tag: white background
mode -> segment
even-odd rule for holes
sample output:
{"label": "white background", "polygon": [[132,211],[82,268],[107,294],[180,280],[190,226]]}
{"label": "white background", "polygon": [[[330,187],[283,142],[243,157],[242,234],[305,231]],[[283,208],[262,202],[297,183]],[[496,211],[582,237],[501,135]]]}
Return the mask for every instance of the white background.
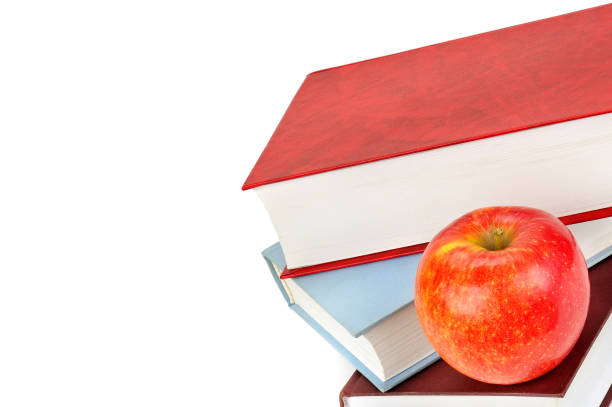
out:
{"label": "white background", "polygon": [[0,406],[214,406],[218,405],[337,406],[339,391],[353,368],[286,306],[259,252],[277,240],[267,214],[253,192],[239,189],[307,72],[313,71],[602,4],[590,1],[564,1],[290,2],[124,1],[8,1],[0,3]]}

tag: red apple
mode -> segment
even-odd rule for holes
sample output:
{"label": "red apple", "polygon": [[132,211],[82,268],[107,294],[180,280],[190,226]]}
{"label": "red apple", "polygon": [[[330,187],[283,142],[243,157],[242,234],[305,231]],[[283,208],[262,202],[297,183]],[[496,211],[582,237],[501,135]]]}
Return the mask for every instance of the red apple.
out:
{"label": "red apple", "polygon": [[415,306],[421,326],[429,341],[443,359],[456,370],[474,379],[489,383],[510,384],[527,381],[543,375],[558,365],[570,351],[578,339],[585,322],[589,301],[589,286],[588,273],[584,258],[571,232],[555,217],[541,210],[524,207],[490,207],[473,211],[456,220],[436,235],[426,249],[418,267],[415,294]]}

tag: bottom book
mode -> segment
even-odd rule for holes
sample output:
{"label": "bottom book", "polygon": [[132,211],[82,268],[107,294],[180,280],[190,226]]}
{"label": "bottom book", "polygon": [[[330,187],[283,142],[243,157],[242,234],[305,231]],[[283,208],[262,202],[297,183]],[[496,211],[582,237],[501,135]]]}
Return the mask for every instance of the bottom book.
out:
{"label": "bottom book", "polygon": [[612,308],[612,258],[608,258],[590,269],[589,275],[591,290],[591,296],[588,314],[584,328],[575,346],[562,363],[550,372],[532,381],[513,385],[493,385],[473,380],[457,372],[442,360],[435,363],[385,393],[379,391],[363,375],[356,371],[348,381],[340,393],[340,404],[344,407],[367,407],[378,406],[382,407],[413,406],[513,406],[518,405],[522,407],[539,406],[575,406],[586,407],[610,404],[610,386],[612,380],[612,320],[610,316]]}

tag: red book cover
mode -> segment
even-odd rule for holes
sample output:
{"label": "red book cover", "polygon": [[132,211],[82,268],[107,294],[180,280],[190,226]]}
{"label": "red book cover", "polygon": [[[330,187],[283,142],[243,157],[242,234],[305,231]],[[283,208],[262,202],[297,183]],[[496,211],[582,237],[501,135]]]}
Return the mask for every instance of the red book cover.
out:
{"label": "red book cover", "polygon": [[612,4],[589,9],[382,57],[315,72],[307,76],[244,184],[245,189],[337,169],[551,124],[612,112]]}
{"label": "red book cover", "polygon": [[539,396],[562,397],[570,386],[571,382],[599,332],[610,315],[612,308],[612,257],[589,269],[589,275],[591,291],[589,310],[583,331],[574,347],[567,357],[552,371],[532,381],[511,385],[499,385],[489,384],[471,379],[458,372],[441,360],[385,393],[378,391],[367,379],[357,372],[352,375],[340,393],[340,402],[342,407],[344,397],[359,396],[429,395],[460,395]]}

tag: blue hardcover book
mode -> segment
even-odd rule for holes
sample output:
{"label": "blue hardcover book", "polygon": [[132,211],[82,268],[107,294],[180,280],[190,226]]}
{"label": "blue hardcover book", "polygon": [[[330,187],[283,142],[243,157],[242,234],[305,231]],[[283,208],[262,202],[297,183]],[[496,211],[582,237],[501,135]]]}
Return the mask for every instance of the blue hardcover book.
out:
{"label": "blue hardcover book", "polygon": [[[274,278],[290,308],[294,310],[381,391],[388,390],[440,358],[429,345],[418,327],[414,311],[405,306],[411,303],[414,297],[414,278],[418,261],[421,255],[408,256],[291,279],[280,280],[279,276],[286,264],[280,244],[276,243],[262,252]],[[409,367],[394,367],[398,372],[385,375],[385,370],[375,359],[377,353],[367,350],[373,350],[364,335],[380,322],[393,314],[398,314],[404,308],[414,314],[412,326],[405,327],[422,335],[419,345],[424,348],[423,355]],[[384,328],[381,340],[393,338]],[[404,283],[411,288],[402,290],[394,289]],[[395,354],[387,351],[387,359],[392,359]],[[406,334],[405,330],[400,330],[399,335]]]}
{"label": "blue hardcover book", "polygon": [[[289,279],[280,280],[279,276],[286,264],[280,244],[276,243],[264,251],[263,255],[277,284],[289,306],[307,322],[382,392],[388,390],[434,362],[439,358],[421,331],[413,304],[415,274],[421,254],[402,257]],[[612,217],[570,226],[573,233],[586,258],[589,268],[612,253]]]}

